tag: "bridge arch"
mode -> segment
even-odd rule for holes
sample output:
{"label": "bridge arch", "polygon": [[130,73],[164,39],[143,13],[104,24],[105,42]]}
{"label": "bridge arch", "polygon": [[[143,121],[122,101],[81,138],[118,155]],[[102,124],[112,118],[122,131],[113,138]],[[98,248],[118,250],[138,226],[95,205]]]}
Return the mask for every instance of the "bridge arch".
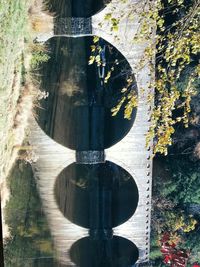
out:
{"label": "bridge arch", "polygon": [[[112,146],[120,141],[131,129],[136,116],[136,108],[134,109],[130,120],[124,119],[124,109],[126,101],[123,104],[121,109],[116,116],[112,117],[111,108],[116,107],[123,97],[122,89],[127,86],[127,78],[130,75],[134,79],[130,65],[124,57],[116,48],[106,41],[102,39],[100,41],[101,49],[105,51],[101,55],[103,64],[99,66],[95,63],[91,65],[88,64],[88,60],[91,54],[91,45],[93,45],[93,37],[70,38],[64,37],[58,38],[54,37],[49,41],[52,51],[52,56],[48,62],[43,64],[41,71],[43,74],[42,90],[47,91],[50,96],[46,99],[41,101],[41,108],[36,108],[37,116],[37,120],[43,131],[57,142],[71,149],[80,151],[97,150],[103,150]],[[135,81],[127,90],[133,90],[137,95],[137,85]],[[106,77],[111,69],[113,69],[111,77],[105,82]]]}

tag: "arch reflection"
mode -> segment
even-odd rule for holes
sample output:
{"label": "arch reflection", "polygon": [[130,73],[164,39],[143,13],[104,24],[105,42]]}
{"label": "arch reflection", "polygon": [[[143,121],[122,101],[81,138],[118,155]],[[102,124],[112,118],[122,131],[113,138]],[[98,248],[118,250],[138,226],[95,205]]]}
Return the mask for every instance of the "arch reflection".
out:
{"label": "arch reflection", "polygon": [[111,0],[59,0],[61,1],[53,0],[46,0],[45,3],[47,9],[58,16],[67,17],[89,17],[97,13],[103,9]]}
{"label": "arch reflection", "polygon": [[112,239],[108,240],[93,240],[89,237],[83,238],[79,240],[73,244],[70,250],[70,256],[73,262],[74,262],[80,267],[130,267],[134,265],[138,259],[139,255],[138,249],[135,244],[128,240],[124,238],[115,235]]}
{"label": "arch reflection", "polygon": [[112,237],[112,228],[117,226],[128,220],[134,213],[137,207],[139,197],[136,183],[130,174],[122,168],[111,162],[106,161],[105,163],[101,164],[89,165],[85,164],[83,165],[74,163],[70,165],[61,172],[57,178],[55,186],[55,197],[59,208],[65,217],[77,225],[90,229],[90,234],[94,237],[103,236],[106,238]]}
{"label": "arch reflection", "polygon": [[[63,37],[61,38],[53,38],[48,42],[48,46],[51,52],[49,61],[43,64],[41,71],[42,77],[42,82],[41,87],[49,93],[49,97],[40,101],[40,108],[36,108],[37,118],[38,123],[45,133],[59,143],[69,148],[80,151],[97,150],[102,150],[110,147],[118,142],[128,133],[132,126],[136,115],[136,108],[133,112],[130,120],[124,119],[124,108],[126,101],[122,106],[121,110],[114,118],[111,113],[111,109],[117,105],[123,96],[122,90],[127,84],[127,77],[132,73],[130,65],[119,51],[109,43],[102,39],[98,41],[103,50],[101,57],[104,62],[104,66],[98,67],[97,64],[88,65],[88,60],[91,54],[91,46],[93,43],[93,37],[89,37],[71,38]],[[105,77],[109,71],[114,65],[114,69],[110,78],[105,84]],[[136,82],[131,88],[136,91]]]}

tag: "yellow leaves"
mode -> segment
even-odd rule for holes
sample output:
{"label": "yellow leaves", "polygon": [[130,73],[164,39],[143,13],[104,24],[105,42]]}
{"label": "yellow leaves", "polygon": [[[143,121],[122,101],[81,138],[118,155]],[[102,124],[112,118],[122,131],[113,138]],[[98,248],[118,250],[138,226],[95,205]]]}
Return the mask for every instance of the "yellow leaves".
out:
{"label": "yellow leaves", "polygon": [[36,241],[36,245],[39,250],[44,253],[48,253],[48,254],[53,252],[53,249],[52,244],[48,239],[46,240],[40,240]]}
{"label": "yellow leaves", "polygon": [[164,19],[160,17],[159,18],[157,21],[157,25],[161,31],[164,31],[165,27],[164,26]]}
{"label": "yellow leaves", "polygon": [[108,83],[108,81],[111,76],[111,71],[108,71],[108,72],[104,80],[105,83]]}
{"label": "yellow leaves", "polygon": [[111,13],[107,13],[104,17],[105,20],[110,20],[112,18],[112,14]]}
{"label": "yellow leaves", "polygon": [[183,231],[187,233],[191,231],[195,230],[195,229],[197,222],[193,217],[190,222],[190,224],[189,224],[183,228]]}
{"label": "yellow leaves", "polygon": [[196,69],[196,74],[199,79],[200,77],[200,64],[199,64]]}
{"label": "yellow leaves", "polygon": [[[183,122],[186,128],[188,128],[189,124],[189,114],[191,111],[191,103],[192,97],[196,94],[196,90],[193,85],[194,79],[193,75],[194,76],[197,75],[197,72],[193,74],[188,81],[188,82],[187,86],[182,95],[185,99],[182,103],[182,107],[184,108],[184,113],[182,117]],[[198,71],[198,70],[199,69],[195,70]]]}
{"label": "yellow leaves", "polygon": [[88,63],[90,65],[92,65],[93,64],[95,60],[95,56],[90,56]]}
{"label": "yellow leaves", "polygon": [[147,97],[147,102],[150,103],[154,100],[154,95],[153,94],[149,94]]}
{"label": "yellow leaves", "polygon": [[101,64],[101,59],[100,55],[98,55],[95,57],[95,61],[97,64],[97,66],[100,66]]}
{"label": "yellow leaves", "polygon": [[182,5],[184,2],[184,0],[168,0],[169,5],[170,4],[177,5]]}
{"label": "yellow leaves", "polygon": [[117,105],[117,106],[112,108],[111,110],[112,114],[112,116],[116,116],[124,102],[125,102],[126,98],[125,96],[124,96]]}
{"label": "yellow leaves", "polygon": [[142,24],[141,23],[140,32],[140,39],[142,36],[145,40],[146,39],[145,36],[148,35],[149,31],[150,33],[150,26],[148,22],[148,20],[144,20]]}
{"label": "yellow leaves", "polygon": [[177,122],[181,122],[182,121],[182,117],[177,117],[176,120]]}
{"label": "yellow leaves", "polygon": [[97,65],[97,66],[101,66],[101,59],[100,55],[96,55],[96,56],[93,55],[89,57],[88,65],[92,65],[95,61]]}
{"label": "yellow leaves", "polygon": [[153,48],[152,45],[150,45],[146,47],[144,53],[147,58],[151,59],[155,52],[154,46]]}
{"label": "yellow leaves", "polygon": [[138,97],[136,91],[132,89],[132,86],[134,82],[134,79],[131,74],[127,79],[127,82],[126,87],[125,87],[121,89],[121,93],[123,93],[124,94],[121,100],[117,105],[116,107],[112,108],[111,113],[112,111],[112,116],[118,115],[117,114],[124,103],[126,102],[124,109],[124,118],[130,120],[132,115],[133,109],[137,107],[138,105]]}
{"label": "yellow leaves", "polygon": [[[132,38],[133,42],[139,44],[145,41],[149,44],[151,39],[155,21],[159,30],[156,35],[154,45],[157,44],[158,59],[156,81],[155,85],[156,89],[156,96],[155,107],[152,112],[151,119],[151,124],[148,132],[146,136],[147,146],[154,139],[154,149],[153,153],[160,153],[167,154],[167,149],[172,143],[172,137],[174,133],[176,124],[183,123],[188,127],[191,100],[195,92],[192,79],[188,84],[187,88],[184,87],[184,92],[179,91],[177,82],[186,68],[191,63],[194,54],[197,55],[200,51],[200,45],[199,20],[197,12],[191,5],[186,15],[181,15],[179,19],[172,23],[169,28],[165,28],[165,17],[160,15],[164,13],[166,6],[164,6],[161,0],[156,0],[151,3],[155,6],[151,9],[151,4],[133,12],[121,12],[121,17],[114,18],[114,12],[107,13],[104,18],[110,26],[112,31],[118,31],[120,20],[129,13],[140,18],[140,23],[137,31]],[[120,91],[124,94],[120,102],[112,110],[112,115],[115,116],[122,106],[124,107],[124,117],[130,120],[133,108],[137,106],[137,99],[136,95],[131,95],[129,90],[133,79],[127,79],[127,85]],[[148,45],[145,49],[144,54],[137,67],[141,69],[149,63],[150,59],[154,57],[154,47]],[[184,0],[168,0],[168,12],[179,15],[180,8],[183,4]],[[177,109],[184,112],[176,118],[172,112]],[[107,83],[113,70],[108,70],[104,83]],[[149,94],[147,98],[148,102],[152,103],[155,95]],[[98,58],[92,58],[91,62],[98,62]],[[200,67],[197,67],[197,74],[200,75]],[[92,51],[96,49],[94,47]]]}
{"label": "yellow leaves", "polygon": [[125,93],[127,90],[127,88],[123,88],[121,91],[121,93]]}
{"label": "yellow leaves", "polygon": [[119,28],[119,26],[120,18],[116,18],[112,16],[112,13],[108,13],[104,16],[104,20],[109,22],[111,26],[111,31],[117,32]]}
{"label": "yellow leaves", "polygon": [[[116,116],[119,111],[124,103],[126,100],[127,102],[124,109],[124,118],[130,120],[131,118],[132,113],[134,108],[136,108],[138,105],[138,99],[137,95],[135,91],[130,91],[127,96],[123,96],[119,103],[118,102],[117,106],[111,109],[112,115],[112,116]],[[125,92],[127,91],[127,88],[123,88],[122,91]]]}
{"label": "yellow leaves", "polygon": [[117,25],[115,25],[111,27],[111,30],[115,32],[117,32],[119,30],[119,26]]}
{"label": "yellow leaves", "polygon": [[176,218],[174,226],[175,226],[174,229],[176,231],[181,230],[179,229],[183,230],[183,232],[187,233],[195,229],[197,222],[192,216],[188,216],[190,217],[186,220],[183,216],[183,215],[178,218]]}
{"label": "yellow leaves", "polygon": [[95,52],[96,50],[96,46],[95,45],[91,45],[91,52]]}
{"label": "yellow leaves", "polygon": [[93,42],[94,44],[98,42],[100,38],[101,37],[95,36],[94,35]]}
{"label": "yellow leaves", "polygon": [[167,147],[171,145],[172,143],[172,139],[171,137],[174,132],[175,131],[173,127],[168,124],[166,124],[166,128],[165,128],[162,126],[159,127],[157,133],[157,143],[155,147],[154,145],[154,152],[153,150],[154,156],[156,153],[160,153],[166,155],[167,155],[168,151]]}
{"label": "yellow leaves", "polygon": [[184,0],[177,0],[178,5],[182,5],[184,2]]}
{"label": "yellow leaves", "polygon": [[169,93],[165,92],[160,100],[159,104],[155,107],[154,108],[151,117],[151,124],[148,132],[146,136],[146,145],[148,146],[150,142],[153,138],[156,140],[156,144],[153,149],[153,154],[160,153],[166,155],[167,155],[168,150],[168,146],[172,145],[172,136],[175,131],[174,126],[176,123],[176,119],[175,121],[172,117],[172,112],[175,108],[175,104],[178,99],[180,98],[180,93],[174,89],[177,87],[174,87],[173,90]]}
{"label": "yellow leaves", "polygon": [[[162,95],[157,105],[154,109],[152,113],[151,120],[151,125],[148,132],[147,137],[147,146],[153,137],[156,141],[153,151],[154,155],[157,153],[161,153],[162,154],[167,155],[167,149],[172,143],[172,136],[175,131],[174,126],[176,123],[183,122],[185,125],[185,127],[188,127],[189,117],[188,119],[188,114],[191,110],[190,105],[192,96],[196,93],[192,85],[193,80],[195,79],[191,78],[188,83],[187,87],[182,95],[180,93],[176,85],[172,83],[169,94],[166,90],[162,90]],[[172,118],[172,111],[179,107],[176,101],[184,97],[185,99],[180,106],[182,108],[184,108],[184,112],[182,116],[180,116],[175,119]],[[162,80],[158,80],[157,85],[158,83],[159,92],[161,92],[160,88],[164,87],[165,83],[163,84]]]}
{"label": "yellow leaves", "polygon": [[128,101],[128,102],[125,107],[124,118],[130,120],[131,118],[132,113],[133,109],[137,107],[138,105],[138,98],[135,92],[136,91],[133,91],[129,93],[127,97]]}
{"label": "yellow leaves", "polygon": [[119,23],[120,19],[114,18],[112,18],[111,21],[112,26],[111,27],[111,31],[117,32],[119,29]]}
{"label": "yellow leaves", "polygon": [[[150,137],[154,139],[156,143],[154,146],[154,154],[159,153],[167,154],[167,147],[172,144],[172,136],[174,132],[174,126],[178,123],[183,123],[187,128],[189,124],[189,113],[192,111],[190,106],[192,97],[195,95],[195,90],[193,84],[194,80],[190,74],[188,85],[184,88],[184,92],[180,94],[179,89],[177,86],[177,81],[181,76],[186,67],[191,61],[192,54],[197,54],[200,49],[200,42],[199,44],[200,36],[194,29],[196,29],[196,19],[192,19],[193,29],[191,31],[191,23],[187,29],[187,27],[183,28],[182,25],[183,21],[179,20],[173,25],[177,30],[173,32],[168,32],[165,36],[165,41],[162,37],[158,36],[157,47],[161,46],[158,52],[162,53],[162,58],[157,66],[157,74],[158,78],[156,81],[156,89],[158,97],[156,104],[156,108],[153,112],[152,117],[152,125],[147,136],[147,144],[151,141]],[[173,119],[172,120],[173,110],[179,109],[183,110],[183,114],[177,118]],[[171,0],[171,4],[175,3],[181,4],[183,1]],[[198,72],[198,66],[196,69],[196,77]],[[161,45],[167,43],[167,47]],[[161,25],[162,25],[162,21],[160,21]]]}
{"label": "yellow leaves", "polygon": [[108,79],[109,80],[111,76],[113,71],[115,70],[114,66],[112,66],[109,71],[108,71],[106,76],[104,80],[105,83],[108,83]]}
{"label": "yellow leaves", "polygon": [[192,35],[190,39],[190,41],[191,49],[193,54],[196,54],[200,52],[200,34],[198,31],[197,33]]}
{"label": "yellow leaves", "polygon": [[99,39],[100,38],[95,36],[93,40],[94,44],[90,46],[92,54],[89,58],[88,64],[91,65],[94,63],[98,64],[97,65],[97,66],[101,66],[102,62],[101,61],[100,52],[101,54],[102,49],[100,45],[96,45],[95,42],[98,42]]}

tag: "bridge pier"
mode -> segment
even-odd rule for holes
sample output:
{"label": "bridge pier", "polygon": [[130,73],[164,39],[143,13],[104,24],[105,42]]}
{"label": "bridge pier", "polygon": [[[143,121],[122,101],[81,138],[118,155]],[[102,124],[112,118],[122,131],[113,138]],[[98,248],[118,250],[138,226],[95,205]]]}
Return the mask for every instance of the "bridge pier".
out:
{"label": "bridge pier", "polygon": [[73,18],[55,18],[54,21],[54,35],[60,35],[76,37],[80,36],[91,35],[92,33],[92,19],[90,18],[77,18],[71,17]]}

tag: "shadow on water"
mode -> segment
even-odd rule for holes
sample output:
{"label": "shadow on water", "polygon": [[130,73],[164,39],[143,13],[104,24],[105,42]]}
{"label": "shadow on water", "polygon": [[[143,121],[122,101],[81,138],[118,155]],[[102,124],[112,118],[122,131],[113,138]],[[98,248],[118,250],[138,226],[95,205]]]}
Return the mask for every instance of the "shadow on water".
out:
{"label": "shadow on water", "polygon": [[[104,69],[99,70],[96,64],[89,65],[88,60],[91,54],[91,46],[93,43],[93,37],[69,38],[63,37],[61,38],[52,38],[47,44],[51,52],[49,61],[43,64],[41,71],[42,77],[41,89],[49,92],[49,97],[45,100],[41,100],[41,108],[37,108],[37,116],[40,127],[52,138],[57,142],[69,148],[77,150],[102,150],[110,147],[118,142],[128,133],[132,126],[136,115],[136,108],[133,112],[130,120],[124,119],[124,107],[126,103],[124,103],[119,113],[113,117],[111,113],[111,108],[117,105],[121,99],[123,95],[121,91],[127,84],[127,77],[132,73],[130,65],[118,50],[103,39],[99,41],[100,45],[104,51],[103,57],[106,62]],[[104,81],[106,74],[114,65],[114,70],[107,84]],[[136,84],[132,87],[137,91]],[[102,79],[102,72],[106,73]]]}
{"label": "shadow on water", "polygon": [[60,17],[89,17],[97,13],[103,9],[110,1],[111,0],[58,0],[60,1],[54,0],[45,0],[44,2],[47,10],[55,14]]}
{"label": "shadow on water", "polygon": [[108,236],[112,228],[117,226],[128,220],[134,213],[137,207],[139,195],[136,183],[130,174],[122,168],[111,162],[106,161],[106,163],[91,165],[86,165],[73,163],[63,170],[59,175],[56,181],[55,188],[55,196],[59,208],[66,218],[76,224],[90,229],[91,235],[100,235],[101,237],[102,232],[108,231]]}

